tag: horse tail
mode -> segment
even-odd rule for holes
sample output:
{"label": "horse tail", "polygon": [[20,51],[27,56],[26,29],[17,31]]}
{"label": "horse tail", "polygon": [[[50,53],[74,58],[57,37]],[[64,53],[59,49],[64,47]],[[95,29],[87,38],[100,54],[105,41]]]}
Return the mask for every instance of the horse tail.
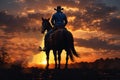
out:
{"label": "horse tail", "polygon": [[69,52],[70,59],[73,63],[74,62],[74,58],[71,50]]}
{"label": "horse tail", "polygon": [[79,55],[76,51],[74,47],[74,46],[75,45],[71,46],[71,52],[72,52],[74,56],[79,57]]}
{"label": "horse tail", "polygon": [[73,55],[77,57],[79,57],[79,55],[76,51],[74,47],[74,41],[72,33],[66,30],[63,31],[63,37],[64,35],[63,39],[66,45],[67,45],[67,49],[68,47],[70,51],[69,50],[69,54],[71,61],[74,61],[74,59]]}
{"label": "horse tail", "polygon": [[76,51],[74,47],[74,41],[73,36],[69,31],[69,36],[70,44],[69,42],[71,51],[72,52],[74,56],[79,57],[79,55]]}

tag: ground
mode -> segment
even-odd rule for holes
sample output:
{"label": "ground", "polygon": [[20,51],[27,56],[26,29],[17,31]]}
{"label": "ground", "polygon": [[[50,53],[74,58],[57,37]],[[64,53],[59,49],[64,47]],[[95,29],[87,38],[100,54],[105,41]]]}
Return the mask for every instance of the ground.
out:
{"label": "ground", "polygon": [[22,68],[18,66],[14,66],[10,68],[0,68],[0,80],[120,80],[120,70],[105,70],[89,69],[79,69],[75,68],[69,69],[48,69],[50,70],[35,68]]}

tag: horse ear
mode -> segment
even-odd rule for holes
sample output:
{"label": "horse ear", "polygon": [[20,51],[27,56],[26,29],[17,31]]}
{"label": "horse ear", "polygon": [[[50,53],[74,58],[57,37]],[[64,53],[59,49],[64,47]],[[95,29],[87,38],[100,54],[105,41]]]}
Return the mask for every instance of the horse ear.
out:
{"label": "horse ear", "polygon": [[44,20],[43,16],[42,19],[43,20]]}

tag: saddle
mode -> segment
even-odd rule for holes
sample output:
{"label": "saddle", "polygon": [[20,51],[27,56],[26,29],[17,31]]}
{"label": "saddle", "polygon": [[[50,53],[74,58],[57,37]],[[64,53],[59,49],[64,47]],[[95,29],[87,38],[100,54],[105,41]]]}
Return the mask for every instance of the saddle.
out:
{"label": "saddle", "polygon": [[56,32],[57,33],[58,32],[62,32],[64,30],[68,31],[67,30],[65,27],[55,27],[57,28],[53,28],[53,30],[49,37],[49,41],[54,40],[55,40],[55,36],[57,36]]}

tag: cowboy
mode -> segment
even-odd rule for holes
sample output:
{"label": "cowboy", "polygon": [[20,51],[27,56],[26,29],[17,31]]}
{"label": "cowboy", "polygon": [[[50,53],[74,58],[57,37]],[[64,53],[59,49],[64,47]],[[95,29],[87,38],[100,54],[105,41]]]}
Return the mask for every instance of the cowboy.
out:
{"label": "cowboy", "polygon": [[63,27],[64,28],[68,22],[67,19],[66,15],[62,12],[63,8],[60,7],[62,6],[56,6],[58,7],[53,9],[57,11],[57,12],[53,14],[51,21],[52,25],[56,28],[60,28]]}
{"label": "cowboy", "polygon": [[[53,26],[53,30],[51,30],[46,34],[45,38],[48,39],[48,38],[52,32],[53,32],[57,29],[61,28],[65,28],[66,24],[68,23],[66,15],[62,12],[63,8],[60,7],[62,6],[56,6],[58,7],[53,9],[57,11],[57,12],[53,14],[51,21],[51,22]],[[46,50],[45,46],[42,51],[45,51]],[[45,42],[47,42],[46,40]],[[45,43],[44,42],[44,44],[45,44]],[[47,46],[47,43],[46,44]]]}

